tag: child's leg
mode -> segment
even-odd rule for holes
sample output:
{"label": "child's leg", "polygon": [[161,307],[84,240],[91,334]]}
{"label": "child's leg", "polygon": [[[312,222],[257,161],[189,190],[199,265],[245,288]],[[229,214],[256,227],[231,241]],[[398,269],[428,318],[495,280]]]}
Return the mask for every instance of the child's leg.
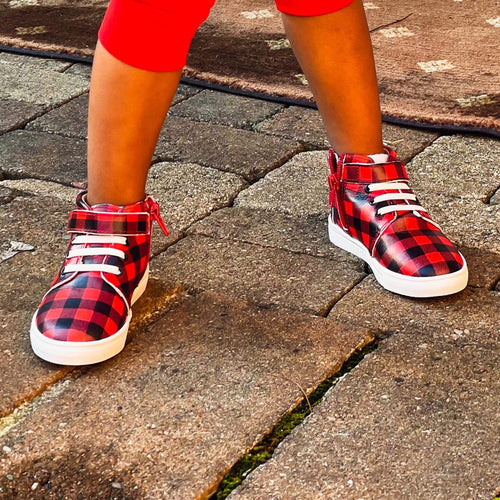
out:
{"label": "child's leg", "polygon": [[[468,274],[465,260],[432,220],[411,190],[405,168],[397,159],[394,152],[383,149],[379,100],[371,42],[361,0],[292,0],[275,0],[282,11],[286,30],[296,55],[311,86],[335,153],[330,152],[330,201],[329,236],[332,242],[366,261],[381,285],[394,292],[415,297],[439,296],[458,292],[466,286]],[[334,12],[322,9],[339,7],[344,1],[350,4]]]}
{"label": "child's leg", "polygon": [[160,130],[166,114],[179,82],[181,70],[169,72],[153,72],[132,67],[113,57],[99,42],[95,54],[92,75],[89,107],[88,130],[88,200],[90,204],[105,203],[124,205],[143,200],[145,196],[145,184],[148,170]]}
{"label": "child's leg", "polygon": [[111,0],[101,27],[93,65],[89,105],[88,160],[88,200],[91,204],[104,203],[123,205],[144,199],[144,192],[147,173],[160,129],[178,84],[191,40],[198,26],[206,19],[215,0],[193,0],[188,3],[177,0]]}
{"label": "child's leg", "polygon": [[153,219],[157,220],[165,231],[156,202],[144,193],[147,172],[162,123],[177,86],[191,39],[199,24],[206,18],[214,0],[193,0],[189,3],[176,0],[112,0],[100,32],[100,42],[97,46],[92,74],[89,111],[88,172],[89,192],[78,195],[76,208],[70,215],[68,229],[70,236],[67,255],[57,276],[33,317],[30,332],[32,347],[37,355],[54,363],[75,365],[96,363],[117,354],[124,346],[131,317],[131,307],[144,291],[147,281]]}
{"label": "child's leg", "polygon": [[381,153],[383,149],[382,141],[380,108],[377,83],[370,36],[361,0],[356,0],[340,10],[320,16],[298,16],[283,14],[284,25],[295,54],[309,82],[325,125],[329,141],[337,152],[353,152],[369,154]]}

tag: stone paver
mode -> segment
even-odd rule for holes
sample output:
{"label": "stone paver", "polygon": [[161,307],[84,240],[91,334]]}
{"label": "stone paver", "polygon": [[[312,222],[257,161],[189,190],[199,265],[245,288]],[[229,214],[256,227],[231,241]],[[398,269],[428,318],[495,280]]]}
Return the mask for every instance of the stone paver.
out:
{"label": "stone paver", "polygon": [[66,67],[70,64],[50,60],[41,60],[37,58],[25,58],[25,56],[15,56],[11,54],[1,53],[0,58],[0,99],[7,99],[42,105],[56,105],[79,95],[89,87],[88,78],[78,74],[66,74],[59,72]]}
{"label": "stone paver", "polygon": [[[345,325],[288,311],[260,310],[250,305],[207,294],[187,300],[136,338],[121,355],[108,362],[87,370],[57,386],[25,411],[8,431],[1,437],[0,486],[6,495],[34,498],[99,498],[167,498],[171,499],[206,498],[220,480],[225,471],[289,409],[302,397],[296,383],[309,392],[326,377],[336,372],[352,351],[371,341],[371,335],[363,329],[351,329]],[[277,379],[272,374],[283,376],[290,380]]]}
{"label": "stone paver", "polygon": [[224,125],[251,130],[255,124],[273,115],[283,108],[282,105],[257,99],[208,90],[204,90],[196,95],[171,108],[169,115],[187,118],[196,121],[208,122],[214,124]]}
{"label": "stone paver", "polygon": [[60,182],[70,185],[76,183],[83,184],[86,180],[86,144],[83,140],[68,138],[47,133],[21,130],[10,132],[0,137],[0,170],[6,173],[11,177],[32,177]]}
{"label": "stone paver", "polygon": [[35,104],[12,100],[0,99],[0,134],[4,133],[15,128],[19,128],[20,127],[43,111],[44,106]]}
{"label": "stone paver", "polygon": [[[318,111],[310,109],[291,106],[281,112],[257,125],[256,129],[260,132],[290,138],[305,144],[309,147],[319,149],[328,149],[330,145],[326,137],[325,129]],[[402,161],[406,162],[416,154],[420,152],[439,136],[435,133],[383,124],[383,134],[385,142],[396,150]]]}
{"label": "stone paver", "polygon": [[328,213],[328,167],[326,154],[323,150],[318,152],[307,152],[298,154],[284,165],[270,173],[241,193],[235,201],[234,205],[247,208],[271,210],[296,216],[311,216],[320,215],[325,217]]}
{"label": "stone paver", "polygon": [[431,192],[446,195],[487,201],[500,184],[500,169],[496,168],[500,154],[500,141],[495,139],[476,137],[446,136],[438,139],[408,165],[408,171],[414,188],[420,195]]}
{"label": "stone paver", "polygon": [[256,130],[268,134],[280,136],[299,141],[311,147],[326,149],[330,147],[329,143],[326,137],[325,129],[318,111],[313,109],[303,108],[295,106],[290,106],[274,116],[263,121],[256,126]]}
{"label": "stone paver", "polygon": [[88,92],[80,96],[32,121],[25,127],[28,130],[47,132],[64,136],[85,139],[87,136]]}
{"label": "stone paver", "polygon": [[183,118],[171,116],[166,120],[159,139],[155,154],[160,159],[168,161],[191,162],[225,171],[236,173],[251,181],[263,176],[269,171],[284,163],[288,159],[303,148],[297,142],[224,126],[191,121]]}
{"label": "stone paver", "polygon": [[204,217],[214,210],[229,205],[239,192],[248,185],[241,177],[234,174],[192,164],[170,163],[164,162],[153,165],[150,169],[147,184],[147,192],[151,193],[160,204],[165,220],[177,230],[184,230],[195,221]]}
{"label": "stone paver", "polygon": [[203,90],[201,88],[180,83],[178,87],[172,101],[172,106],[185,100],[197,94]]}
{"label": "stone paver", "polygon": [[253,209],[238,206],[219,210],[197,223],[189,229],[188,234],[198,234],[218,238],[241,241],[260,245],[264,247],[278,248],[298,253],[302,253],[345,261],[347,266],[359,261],[358,259],[339,249],[330,243],[327,233],[327,218],[321,215],[315,215],[299,217],[274,211]]}
{"label": "stone paver", "polygon": [[469,271],[469,286],[474,287],[480,287],[489,289],[493,289],[498,280],[500,280],[500,257],[497,253],[475,248],[460,246],[459,250],[466,259]]}
{"label": "stone paver", "polygon": [[439,134],[433,132],[416,129],[407,128],[386,124],[384,123],[382,128],[383,136],[385,143],[396,151],[400,159],[405,163],[406,163],[417,154],[421,152],[436,140]]}
{"label": "stone paver", "polygon": [[90,80],[91,75],[92,67],[90,64],[78,63],[73,63],[68,69],[64,70],[65,75],[66,74],[74,74],[86,77]]}
{"label": "stone paver", "polygon": [[[146,188],[159,200],[172,236],[165,239],[155,227],[150,283],[144,295],[134,307],[128,345],[122,354],[103,365],[72,371],[44,363],[30,352],[28,333],[31,317],[59,266],[67,245],[66,222],[76,194],[85,181],[87,94],[91,66],[0,53],[0,269],[4,282],[0,295],[0,454],[0,498],[207,498],[229,467],[302,398],[297,383],[308,392],[338,369],[353,351],[379,335],[380,347],[336,385],[265,466],[248,477],[233,498],[455,498],[491,500],[498,484],[499,385],[500,225],[497,161],[500,143],[495,139],[455,136],[437,138],[438,134],[384,125],[384,138],[406,162],[410,158],[409,173],[419,198],[467,258],[470,269],[469,288],[454,296],[431,300],[412,300],[386,292],[364,270],[364,263],[329,244],[326,232],[328,194],[325,132],[317,112],[180,85],[162,132]],[[17,241],[35,248],[11,255]]]}
{"label": "stone paver", "polygon": [[8,189],[12,191],[18,195],[30,197],[36,196],[53,198],[69,203],[68,207],[73,208],[76,197],[80,190],[79,189],[66,186],[53,182],[49,182],[36,179],[9,179],[0,183],[0,187]]}
{"label": "stone paver", "polygon": [[32,56],[28,56],[6,52],[0,52],[0,63],[9,64],[21,68],[31,68],[35,70],[44,69],[54,71],[61,73],[69,69],[72,65],[72,63],[60,60]]}
{"label": "stone paver", "polygon": [[467,329],[473,332],[485,332],[494,338],[500,333],[500,296],[496,292],[477,288],[468,288],[458,294],[441,298],[416,300],[393,294],[381,288],[371,275],[334,306],[330,313],[330,317],[365,327],[377,328],[381,331],[404,332],[425,331],[431,327],[435,329],[436,335],[451,334],[456,330],[463,332]]}
{"label": "stone paver", "polygon": [[[409,307],[405,313],[370,299],[372,323],[392,326],[395,312],[406,334],[398,334],[385,341],[332,389],[303,424],[282,442],[272,459],[245,479],[242,487],[229,496],[230,500],[295,498],[298,491],[301,499],[336,498],[344,500],[366,498],[402,499],[492,499],[498,486],[500,441],[492,437],[500,434],[498,400],[500,395],[499,296],[493,292],[483,292],[437,302],[414,302],[416,310]],[[351,308],[359,308],[360,296],[352,300],[346,299]],[[351,309],[347,318],[353,318],[360,313]],[[485,311],[497,312],[490,318],[486,318]],[[362,304],[363,312],[367,313],[367,304]],[[412,316],[417,320],[411,324],[408,319]]]}
{"label": "stone paver", "polygon": [[153,260],[152,268],[157,275],[164,275],[167,283],[179,282],[191,291],[204,290],[221,292],[229,296],[249,300],[259,305],[285,307],[322,315],[327,313],[332,304],[364,276],[363,265],[359,262],[350,265],[345,262],[315,257],[310,255],[290,253],[276,248],[268,248],[252,244],[222,240],[193,235],[185,238]]}
{"label": "stone paver", "polygon": [[419,199],[428,210],[433,218],[442,228],[445,233],[451,240],[460,245],[482,249],[499,254],[500,250],[500,205],[490,205],[469,197],[460,198],[437,194],[429,191],[420,193]]}

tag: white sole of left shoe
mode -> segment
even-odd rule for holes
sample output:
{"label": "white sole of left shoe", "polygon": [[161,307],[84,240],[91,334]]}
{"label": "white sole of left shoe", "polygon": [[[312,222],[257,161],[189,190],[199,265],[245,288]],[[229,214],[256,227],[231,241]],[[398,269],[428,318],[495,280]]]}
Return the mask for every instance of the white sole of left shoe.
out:
{"label": "white sole of left shoe", "polygon": [[[39,331],[36,322],[37,311],[33,316],[30,329],[30,339],[32,348],[35,354],[42,359],[55,364],[73,366],[78,366],[94,364],[107,360],[121,352],[125,345],[132,314],[130,310],[126,321],[120,330],[110,337],[100,340],[85,342],[60,341],[48,338]],[[144,292],[146,288],[148,279],[149,269],[147,269],[144,275],[134,293],[131,301],[132,305],[137,301]]]}
{"label": "white sole of left shoe", "polygon": [[386,268],[370,255],[368,249],[361,243],[347,234],[337,225],[331,219],[329,215],[328,222],[329,239],[332,243],[364,260],[371,268],[375,277],[381,286],[390,291],[402,295],[417,298],[426,298],[450,295],[458,292],[462,290],[466,287],[468,280],[468,271],[467,266],[463,257],[464,265],[459,271],[445,275],[425,277],[417,277],[407,276],[397,273]]}

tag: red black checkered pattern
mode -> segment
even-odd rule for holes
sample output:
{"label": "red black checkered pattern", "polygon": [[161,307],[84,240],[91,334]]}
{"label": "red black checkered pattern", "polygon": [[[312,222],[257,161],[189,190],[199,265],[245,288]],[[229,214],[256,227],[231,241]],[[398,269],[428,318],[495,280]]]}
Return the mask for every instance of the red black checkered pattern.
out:
{"label": "red black checkered pattern", "polygon": [[[154,220],[158,220],[165,232],[165,227],[159,216],[159,207],[150,196],[142,202],[121,207],[112,205],[99,205],[90,207],[85,201],[85,193],[81,193],[77,199],[77,209],[70,214],[69,230],[71,235],[67,256],[49,291],[44,297],[36,315],[36,324],[39,331],[48,338],[61,341],[80,342],[103,339],[111,336],[119,330],[126,322],[134,293],[145,273],[149,262],[152,224]],[[84,270],[87,264],[102,266],[109,266],[119,271],[119,274],[98,270]],[[83,243],[78,242],[78,236],[97,236],[96,241]],[[70,251],[88,251],[91,255],[69,256]],[[124,257],[105,254],[108,248]],[[92,249],[102,251],[104,255],[92,254]],[[73,271],[74,267],[83,265],[83,270]],[[119,236],[118,241],[113,241],[113,236]],[[111,238],[98,239],[103,235]]]}
{"label": "red black checkered pattern", "polygon": [[86,210],[77,209],[71,212],[68,225],[68,232],[76,233],[97,234],[122,235],[131,235],[148,234],[150,215],[147,213],[127,213],[123,214],[115,212],[111,213],[100,211],[95,212]]}
{"label": "red black checkered pattern", "polygon": [[463,259],[453,245],[438,228],[423,218],[408,213],[396,219],[384,232],[373,249],[373,255],[384,267],[407,276],[424,277],[444,275],[459,271],[463,266]]}
{"label": "red black checkered pattern", "polygon": [[[418,200],[411,201],[386,200],[375,202],[376,198],[388,193],[412,194],[404,165],[398,161],[394,151],[387,149],[388,157],[387,162],[375,164],[369,156],[347,154],[337,157],[334,152],[330,151],[329,160],[331,173],[329,178],[331,215],[333,222],[345,231],[349,236],[362,243],[373,257],[381,264],[388,269],[406,276],[425,277],[449,274],[459,270],[464,266],[464,260],[450,241],[422,208],[415,210],[404,209],[380,214],[381,208],[402,204],[408,206],[420,205]],[[376,183],[398,183],[400,188],[377,190]]]}

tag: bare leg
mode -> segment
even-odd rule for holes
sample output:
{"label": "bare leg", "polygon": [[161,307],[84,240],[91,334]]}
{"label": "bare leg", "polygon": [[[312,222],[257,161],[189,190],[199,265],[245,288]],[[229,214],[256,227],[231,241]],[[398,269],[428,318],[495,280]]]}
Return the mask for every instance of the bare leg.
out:
{"label": "bare leg", "polygon": [[88,200],[90,204],[105,203],[123,205],[136,202],[144,199],[147,174],[151,160],[161,127],[179,82],[181,71],[160,73],[147,71],[132,67],[119,61],[98,44],[96,49],[92,74],[89,105],[88,160]]}
{"label": "bare leg", "polygon": [[383,152],[380,106],[372,47],[364,10],[361,0],[355,0],[352,4],[339,11],[322,16],[300,17],[283,14],[284,25],[295,54],[310,84],[327,131],[328,138],[334,149],[339,153],[349,152],[363,154],[371,154]]}

